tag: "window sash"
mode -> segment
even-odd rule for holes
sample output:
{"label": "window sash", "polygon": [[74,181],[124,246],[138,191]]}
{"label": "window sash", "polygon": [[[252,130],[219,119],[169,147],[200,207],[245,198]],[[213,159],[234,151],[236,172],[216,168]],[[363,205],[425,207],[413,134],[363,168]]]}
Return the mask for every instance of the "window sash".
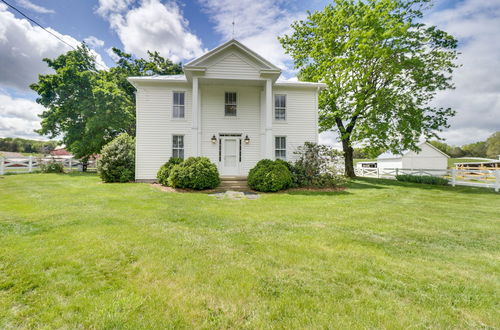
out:
{"label": "window sash", "polygon": [[236,116],[237,110],[237,93],[235,92],[225,92],[225,101],[224,106],[225,116]]}
{"label": "window sash", "polygon": [[184,159],[184,136],[180,135],[173,135],[172,142],[172,157],[177,157],[183,159]]}
{"label": "window sash", "polygon": [[276,94],[275,97],[275,120],[286,120],[286,95],[284,94]]}
{"label": "window sash", "polygon": [[173,95],[173,115],[172,113],[173,118],[184,118],[185,116],[185,92],[174,92]]}
{"label": "window sash", "polygon": [[286,160],[286,137],[275,137],[275,158],[278,159]]}

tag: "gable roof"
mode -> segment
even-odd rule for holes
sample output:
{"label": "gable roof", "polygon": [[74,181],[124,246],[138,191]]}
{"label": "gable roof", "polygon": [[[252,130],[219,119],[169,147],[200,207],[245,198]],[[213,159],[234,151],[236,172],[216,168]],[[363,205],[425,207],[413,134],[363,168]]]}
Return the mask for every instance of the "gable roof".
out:
{"label": "gable roof", "polygon": [[191,61],[184,65],[184,69],[196,68],[203,65],[203,63],[212,57],[227,49],[231,47],[235,47],[239,49],[248,55],[256,61],[264,67],[262,68],[272,71],[278,71],[280,74],[282,70],[264,58],[235,39],[232,39],[227,42],[211,50],[198,58]]}
{"label": "gable roof", "polygon": [[[401,158],[413,150],[406,150],[399,154],[392,154],[394,153],[388,151],[381,154],[376,158],[378,159],[396,159]],[[417,146],[427,145],[436,151],[448,158],[450,158],[450,156],[440,150],[431,144],[425,141],[421,143]]]}

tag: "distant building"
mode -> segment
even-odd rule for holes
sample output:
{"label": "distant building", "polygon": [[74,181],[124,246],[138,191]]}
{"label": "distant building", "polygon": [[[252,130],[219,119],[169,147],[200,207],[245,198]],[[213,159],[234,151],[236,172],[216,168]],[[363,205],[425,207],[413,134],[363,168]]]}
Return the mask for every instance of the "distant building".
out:
{"label": "distant building", "polygon": [[427,142],[423,142],[417,146],[421,149],[419,152],[410,151],[406,151],[401,154],[394,154],[387,152],[382,154],[377,157],[377,167],[382,169],[387,168],[421,169],[438,170],[446,170],[448,166],[448,160],[449,156]]}
{"label": "distant building", "polygon": [[72,154],[68,151],[66,150],[64,146],[61,146],[57,147],[48,153],[50,154],[50,155],[55,157],[68,156],[72,156]]}

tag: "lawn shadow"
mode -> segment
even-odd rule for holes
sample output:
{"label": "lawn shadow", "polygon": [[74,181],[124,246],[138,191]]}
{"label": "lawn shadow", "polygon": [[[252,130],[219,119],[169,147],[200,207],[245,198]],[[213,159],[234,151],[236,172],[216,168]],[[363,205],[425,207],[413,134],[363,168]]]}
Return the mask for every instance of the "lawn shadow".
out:
{"label": "lawn shadow", "polygon": [[326,191],[303,190],[302,190],[295,190],[291,191],[286,191],[281,193],[284,194],[291,195],[304,196],[333,196],[350,195],[351,193],[346,190]]}
{"label": "lawn shadow", "polygon": [[410,188],[426,190],[443,191],[451,191],[459,193],[472,194],[496,194],[493,188],[489,188],[479,187],[463,186],[457,185],[453,188],[451,185],[443,186],[436,185],[405,182],[390,179],[372,178],[358,177],[348,185],[348,189],[384,189],[387,187],[395,186],[400,187]]}

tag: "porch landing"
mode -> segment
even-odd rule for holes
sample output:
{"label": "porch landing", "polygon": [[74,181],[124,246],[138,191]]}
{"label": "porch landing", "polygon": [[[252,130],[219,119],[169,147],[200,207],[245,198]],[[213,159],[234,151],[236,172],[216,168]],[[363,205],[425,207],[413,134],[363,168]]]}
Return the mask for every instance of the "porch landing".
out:
{"label": "porch landing", "polygon": [[230,191],[249,192],[252,190],[248,187],[247,182],[247,177],[245,176],[221,176],[221,182],[220,184],[215,190],[219,192]]}

